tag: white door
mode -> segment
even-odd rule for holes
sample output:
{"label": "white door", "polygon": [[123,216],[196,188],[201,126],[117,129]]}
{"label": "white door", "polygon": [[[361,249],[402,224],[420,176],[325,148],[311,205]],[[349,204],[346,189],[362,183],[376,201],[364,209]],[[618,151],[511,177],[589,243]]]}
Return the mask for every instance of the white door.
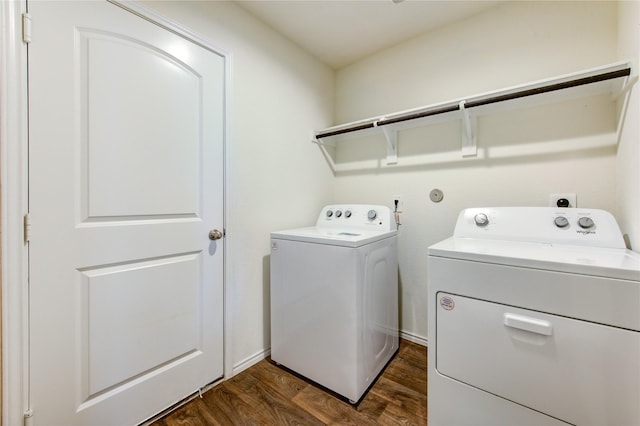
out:
{"label": "white door", "polygon": [[209,230],[223,227],[224,57],[106,1],[35,1],[28,4],[33,26],[29,55],[29,194],[31,225],[29,294],[30,404],[35,425],[110,424],[137,424],[223,375],[223,239],[209,240]]}

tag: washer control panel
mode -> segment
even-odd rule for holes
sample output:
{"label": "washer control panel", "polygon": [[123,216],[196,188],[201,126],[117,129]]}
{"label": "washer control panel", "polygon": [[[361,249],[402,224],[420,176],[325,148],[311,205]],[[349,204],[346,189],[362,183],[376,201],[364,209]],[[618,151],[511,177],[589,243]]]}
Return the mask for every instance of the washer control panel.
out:
{"label": "washer control panel", "polygon": [[472,208],[464,210],[460,213],[453,236],[459,237],[495,239],[501,240],[593,246],[597,247],[626,248],[622,234],[614,217],[604,210],[590,209],[543,207],[495,207],[491,208]]}
{"label": "washer control panel", "polygon": [[316,223],[316,227],[320,228],[341,229],[355,229],[364,230],[387,231],[396,230],[391,210],[388,206],[378,205],[345,204],[343,205],[329,205],[324,207],[321,212]]}

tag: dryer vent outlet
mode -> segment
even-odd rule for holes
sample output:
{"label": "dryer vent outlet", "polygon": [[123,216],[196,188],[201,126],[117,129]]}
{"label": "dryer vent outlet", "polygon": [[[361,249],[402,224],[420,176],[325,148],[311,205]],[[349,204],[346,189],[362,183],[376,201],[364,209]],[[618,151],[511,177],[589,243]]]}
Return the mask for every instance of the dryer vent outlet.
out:
{"label": "dryer vent outlet", "polygon": [[577,207],[577,198],[575,193],[561,193],[557,194],[550,194],[550,200],[549,205],[552,207],[562,207],[560,208],[566,207],[573,208]]}

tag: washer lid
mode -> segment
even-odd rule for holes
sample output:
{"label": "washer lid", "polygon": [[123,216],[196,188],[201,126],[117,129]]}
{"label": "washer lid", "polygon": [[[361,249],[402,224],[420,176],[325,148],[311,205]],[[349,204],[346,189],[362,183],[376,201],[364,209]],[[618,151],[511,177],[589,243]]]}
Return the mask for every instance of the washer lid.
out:
{"label": "washer lid", "polygon": [[543,243],[452,237],[431,246],[428,250],[429,256],[434,256],[496,264],[604,277],[640,281],[640,254],[626,249],[622,249]]}
{"label": "washer lid", "polygon": [[272,231],[271,238],[313,243],[338,246],[351,247],[357,247],[397,235],[397,231],[372,231],[332,228],[334,229],[320,229],[316,227],[307,227],[273,232]]}

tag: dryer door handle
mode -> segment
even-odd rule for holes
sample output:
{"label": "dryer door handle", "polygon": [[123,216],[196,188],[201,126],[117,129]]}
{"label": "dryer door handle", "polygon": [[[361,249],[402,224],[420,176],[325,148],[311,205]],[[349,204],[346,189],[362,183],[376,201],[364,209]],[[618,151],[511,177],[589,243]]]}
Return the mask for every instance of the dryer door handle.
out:
{"label": "dryer door handle", "polygon": [[505,326],[547,336],[552,335],[553,328],[551,323],[548,321],[538,319],[510,313],[505,313],[503,317]]}

